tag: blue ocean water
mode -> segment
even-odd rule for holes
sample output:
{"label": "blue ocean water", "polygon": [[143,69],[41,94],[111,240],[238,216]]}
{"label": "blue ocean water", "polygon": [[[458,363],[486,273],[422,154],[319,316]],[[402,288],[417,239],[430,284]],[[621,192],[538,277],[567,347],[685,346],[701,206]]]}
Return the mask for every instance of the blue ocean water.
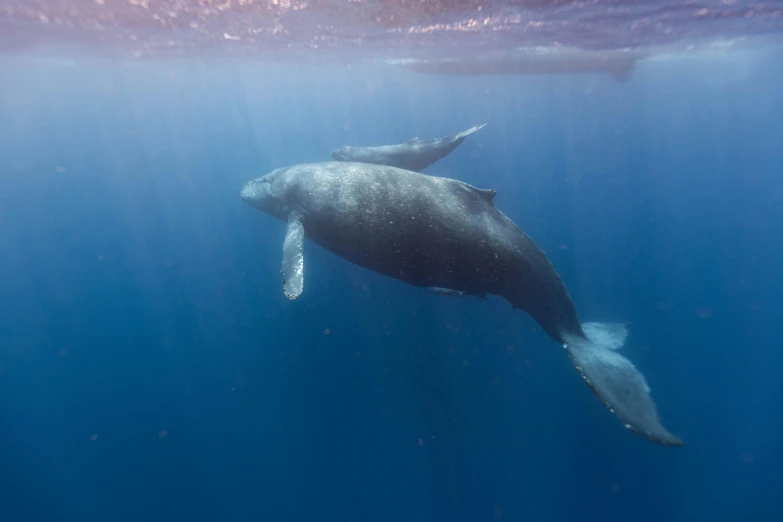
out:
{"label": "blue ocean water", "polygon": [[[778,439],[783,425],[783,353],[779,346],[783,288],[783,179],[783,103],[779,54],[759,51],[731,61],[678,61],[643,64],[626,84],[604,76],[462,77],[420,76],[382,66],[262,64],[251,62],[151,61],[137,66],[86,57],[72,62],[5,56],[0,101],[0,521],[289,520],[449,522],[495,520],[782,521],[783,459]],[[244,182],[281,166],[327,159],[329,151],[343,144],[379,144],[446,135],[485,121],[489,125],[427,171],[498,191],[495,204],[534,239],[558,268],[583,319],[633,322],[626,354],[645,373],[665,424],[686,442],[683,448],[659,447],[629,433],[585,387],[562,351],[529,317],[498,298],[461,300],[431,294],[358,268],[308,242],[305,293],[295,302],[284,298],[279,275],[284,224],[243,205],[237,194]]]}

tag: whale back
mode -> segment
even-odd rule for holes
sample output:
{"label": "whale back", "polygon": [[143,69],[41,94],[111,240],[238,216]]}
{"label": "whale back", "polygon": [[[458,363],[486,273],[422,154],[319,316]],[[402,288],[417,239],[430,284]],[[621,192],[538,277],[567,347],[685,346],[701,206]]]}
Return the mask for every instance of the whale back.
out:
{"label": "whale back", "polygon": [[495,191],[477,188],[457,180],[425,175],[388,166],[341,162],[294,166],[291,174],[302,179],[296,203],[307,211],[304,227],[307,238],[339,256],[360,266],[416,286],[445,288],[471,295],[495,294],[506,298],[514,307],[527,311],[556,341],[562,341],[561,332],[582,333],[570,296],[559,275],[539,247],[494,205]]}

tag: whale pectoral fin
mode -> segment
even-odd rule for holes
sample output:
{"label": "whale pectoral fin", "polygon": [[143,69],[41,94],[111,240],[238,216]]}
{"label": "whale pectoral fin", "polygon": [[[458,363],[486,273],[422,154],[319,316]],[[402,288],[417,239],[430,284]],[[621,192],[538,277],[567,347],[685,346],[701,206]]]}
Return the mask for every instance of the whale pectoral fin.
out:
{"label": "whale pectoral fin", "polygon": [[683,446],[682,440],[668,431],[660,421],[655,404],[650,395],[650,390],[644,377],[629,360],[624,357],[617,351],[623,344],[627,335],[627,328],[621,324],[588,323],[582,326],[588,338],[569,336],[565,339],[569,354],[575,366],[591,389],[624,424],[629,429],[653,442],[667,446]]}
{"label": "whale pectoral fin", "polygon": [[434,294],[458,298],[466,298],[468,297],[464,291],[460,291],[446,288],[438,287],[427,287],[427,290]]}
{"label": "whale pectoral fin", "polygon": [[290,299],[295,299],[303,292],[303,265],[304,231],[301,212],[294,211],[289,214],[286,234],[283,245],[283,259],[281,271],[284,277],[283,284],[284,294]]}

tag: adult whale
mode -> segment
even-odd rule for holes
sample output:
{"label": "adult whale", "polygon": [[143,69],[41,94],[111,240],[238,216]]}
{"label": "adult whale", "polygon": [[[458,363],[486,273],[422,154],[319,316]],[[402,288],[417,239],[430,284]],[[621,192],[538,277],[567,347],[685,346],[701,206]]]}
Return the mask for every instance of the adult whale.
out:
{"label": "adult whale", "polygon": [[388,166],[343,162],[329,162],[288,166],[251,181],[241,189],[240,196],[247,204],[288,223],[283,248],[284,293],[293,300],[303,292],[305,237],[337,255],[360,266],[419,287],[432,287],[472,296],[499,295],[532,316],[548,335],[562,345],[587,384],[629,429],[655,443],[679,447],[683,442],[662,425],[644,377],[619,351],[628,335],[625,324],[580,323],[571,299],[557,271],[533,241],[493,205],[495,191],[479,189],[456,180],[425,175]]}
{"label": "adult whale", "polygon": [[396,167],[412,171],[419,172],[452,152],[470,135],[484,128],[487,124],[480,124],[464,131],[447,136],[428,140],[421,140],[415,137],[403,143],[392,145],[361,147],[344,146],[333,150],[331,154],[332,159],[337,161],[369,163]]}

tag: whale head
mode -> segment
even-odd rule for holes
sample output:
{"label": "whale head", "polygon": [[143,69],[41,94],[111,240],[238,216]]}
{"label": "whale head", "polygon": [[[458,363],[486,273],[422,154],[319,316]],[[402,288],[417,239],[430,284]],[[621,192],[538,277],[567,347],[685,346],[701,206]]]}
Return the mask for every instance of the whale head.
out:
{"label": "whale head", "polygon": [[350,155],[351,147],[347,146],[342,146],[342,147],[332,150],[331,155],[332,159],[336,161],[350,161]]}
{"label": "whale head", "polygon": [[266,175],[247,182],[240,191],[240,197],[247,204],[256,209],[284,220],[296,202],[296,195],[298,191],[298,185],[295,173],[290,172],[290,169],[278,169]]}

